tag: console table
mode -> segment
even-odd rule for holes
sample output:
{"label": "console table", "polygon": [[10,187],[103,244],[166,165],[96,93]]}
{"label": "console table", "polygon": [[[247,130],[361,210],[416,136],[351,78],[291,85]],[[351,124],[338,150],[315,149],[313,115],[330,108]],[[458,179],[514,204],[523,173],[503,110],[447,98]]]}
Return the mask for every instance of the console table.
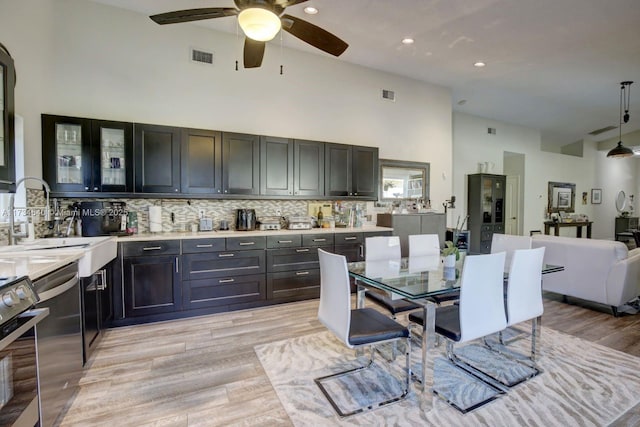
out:
{"label": "console table", "polygon": [[581,239],[582,235],[582,227],[585,226],[587,231],[586,237],[591,239],[592,225],[593,221],[581,221],[565,222],[561,222],[545,221],[544,224],[545,230],[545,234],[550,234],[550,228],[553,227],[555,236],[559,236],[559,229],[562,227],[576,227],[576,236]]}

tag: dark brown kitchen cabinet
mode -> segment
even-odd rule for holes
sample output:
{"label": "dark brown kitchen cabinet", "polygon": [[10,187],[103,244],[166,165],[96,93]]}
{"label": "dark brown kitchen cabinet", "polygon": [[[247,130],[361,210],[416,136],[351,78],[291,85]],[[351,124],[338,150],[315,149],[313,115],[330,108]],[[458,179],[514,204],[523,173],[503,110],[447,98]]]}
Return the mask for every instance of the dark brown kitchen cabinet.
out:
{"label": "dark brown kitchen cabinet", "polygon": [[492,238],[494,233],[504,234],[505,221],[504,215],[506,176],[490,174],[470,174],[468,178],[468,184],[467,211],[469,215],[467,228],[470,232],[470,253],[490,253]]}
{"label": "dark brown kitchen cabinet", "polygon": [[255,135],[234,133],[229,133],[225,132],[222,136],[223,148],[223,194],[250,195],[258,195],[260,191],[260,145],[259,136]]}
{"label": "dark brown kitchen cabinet", "polygon": [[181,310],[180,241],[175,240],[167,241],[153,241],[124,243],[121,247],[123,276],[122,285],[122,292],[124,303],[124,312],[122,316],[126,318],[175,312]]}
{"label": "dark brown kitchen cabinet", "polygon": [[135,179],[135,192],[142,193],[163,193],[180,194],[181,188],[180,178],[181,174],[181,139],[182,133],[180,128],[174,127],[136,123],[134,127]]}
{"label": "dark brown kitchen cabinet", "polygon": [[44,180],[49,183],[52,192],[67,194],[93,192],[125,193],[133,191],[133,123],[108,121],[74,117],[59,116],[42,114],[42,134],[43,146],[42,155]]}
{"label": "dark brown kitchen cabinet", "polygon": [[315,141],[293,140],[282,138],[262,136],[261,141],[261,157],[260,166],[261,174],[260,195],[283,196],[324,197],[324,143]]}
{"label": "dark brown kitchen cabinet", "polygon": [[337,144],[325,144],[325,195],[333,197],[354,197],[373,200],[377,198],[378,180],[378,149],[374,147],[366,147]]}
{"label": "dark brown kitchen cabinet", "polygon": [[181,160],[181,192],[189,194],[222,194],[222,137],[220,132],[207,130],[187,129],[182,129]]}
{"label": "dark brown kitchen cabinet", "polygon": [[9,53],[0,47],[0,155],[0,189],[5,191],[14,190],[13,186],[15,179],[15,128],[14,117],[15,113],[14,108],[15,100],[14,96],[15,76],[15,70],[13,60]]}

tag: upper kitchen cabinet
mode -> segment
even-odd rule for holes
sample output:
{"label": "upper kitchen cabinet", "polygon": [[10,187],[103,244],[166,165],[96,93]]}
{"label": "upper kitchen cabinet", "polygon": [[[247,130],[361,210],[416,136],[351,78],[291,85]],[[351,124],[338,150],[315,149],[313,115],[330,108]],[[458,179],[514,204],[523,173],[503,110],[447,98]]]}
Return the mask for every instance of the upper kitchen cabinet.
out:
{"label": "upper kitchen cabinet", "polygon": [[355,197],[374,200],[377,198],[378,174],[378,149],[374,147],[367,147],[336,144],[325,144],[325,195],[331,197]]}
{"label": "upper kitchen cabinet", "polygon": [[0,191],[10,191],[15,180],[14,154],[15,150],[14,141],[15,135],[14,112],[14,98],[15,72],[14,63],[10,55],[2,49],[2,45],[0,43]]}
{"label": "upper kitchen cabinet", "polygon": [[132,192],[133,174],[132,169],[133,147],[133,128],[132,123],[94,120],[82,118],[50,115],[42,115],[42,130],[43,146],[42,155],[44,179],[49,183],[52,191],[65,194],[93,192]]}
{"label": "upper kitchen cabinet", "polygon": [[203,194],[218,195],[222,193],[222,137],[220,132],[208,130],[183,129],[182,134],[182,154],[181,177],[182,193],[193,194]]}
{"label": "upper kitchen cabinet", "polygon": [[261,176],[260,184],[261,188],[260,194],[270,196],[324,197],[324,143],[315,141],[293,140],[282,138],[262,136],[261,141],[261,160],[260,164]]}
{"label": "upper kitchen cabinet", "polygon": [[223,148],[222,147],[223,157],[223,194],[246,195],[258,195],[260,191],[260,143],[259,136],[247,134],[229,133],[224,132],[222,136]]}
{"label": "upper kitchen cabinet", "polygon": [[134,128],[135,136],[134,142],[135,162],[135,192],[144,193],[167,193],[179,194],[181,190],[180,178],[181,172],[181,128],[165,126],[136,123]]}

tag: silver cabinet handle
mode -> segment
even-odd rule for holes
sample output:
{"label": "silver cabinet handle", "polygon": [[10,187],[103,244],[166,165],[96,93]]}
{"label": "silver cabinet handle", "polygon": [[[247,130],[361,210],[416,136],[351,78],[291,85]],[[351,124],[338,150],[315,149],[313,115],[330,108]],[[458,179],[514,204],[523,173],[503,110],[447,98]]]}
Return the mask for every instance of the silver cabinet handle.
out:
{"label": "silver cabinet handle", "polygon": [[296,272],[297,277],[298,276],[302,276],[309,275],[309,271],[298,271],[300,272]]}
{"label": "silver cabinet handle", "polygon": [[345,237],[344,240],[347,241],[355,240],[358,238],[354,236],[350,236],[352,237]]}
{"label": "silver cabinet handle", "polygon": [[41,303],[49,300],[67,291],[72,288],[78,283],[79,277],[78,273],[75,273],[71,279],[64,283],[49,290],[37,294]]}
{"label": "silver cabinet handle", "polygon": [[289,243],[293,243],[293,241],[291,240],[279,240],[278,243],[280,244]]}
{"label": "silver cabinet handle", "polygon": [[222,257],[232,257],[236,254],[230,253],[226,253],[224,254],[220,254],[217,256]]}
{"label": "silver cabinet handle", "polygon": [[305,252],[309,252],[309,249],[307,248],[303,248],[305,249],[296,249],[296,252],[299,253]]}
{"label": "silver cabinet handle", "polygon": [[235,282],[235,279],[231,278],[229,279],[221,279],[220,278],[219,283],[231,283]]}
{"label": "silver cabinet handle", "polygon": [[176,256],[175,258],[176,262],[176,266],[175,271],[177,273],[179,273],[179,257]]}
{"label": "silver cabinet handle", "polygon": [[196,247],[199,248],[210,248],[214,245],[210,244],[197,244]]}
{"label": "silver cabinet handle", "polygon": [[255,242],[240,242],[239,245],[242,246],[246,246],[255,245]]}
{"label": "silver cabinet handle", "polygon": [[155,246],[153,247],[145,247],[144,246],[143,251],[160,250],[163,248],[160,246]]}
{"label": "silver cabinet handle", "polygon": [[360,257],[363,259],[364,257],[364,246],[362,245],[359,246]]}
{"label": "silver cabinet handle", "polygon": [[326,238],[320,238],[316,239],[313,239],[313,242],[325,242],[326,240]]}

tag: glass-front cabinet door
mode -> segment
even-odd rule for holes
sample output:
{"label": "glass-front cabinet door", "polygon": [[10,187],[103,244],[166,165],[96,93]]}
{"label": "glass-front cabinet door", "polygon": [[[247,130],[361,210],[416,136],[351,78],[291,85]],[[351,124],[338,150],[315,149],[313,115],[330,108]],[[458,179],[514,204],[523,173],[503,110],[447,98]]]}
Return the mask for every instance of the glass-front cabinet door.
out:
{"label": "glass-front cabinet door", "polygon": [[93,186],[99,188],[92,191],[111,192],[126,192],[133,191],[132,153],[133,149],[133,127],[132,123],[92,120],[92,148],[94,159]]}
{"label": "glass-front cabinet door", "polygon": [[493,223],[493,182],[494,182],[492,178],[484,177],[482,180],[481,198],[482,202],[482,209],[483,213],[482,222],[485,223]]}
{"label": "glass-front cabinet door", "polygon": [[15,70],[13,61],[11,57],[0,43],[0,190],[7,191],[13,188],[13,184],[15,180],[14,159],[14,139],[15,135],[14,122],[14,100]]}
{"label": "glass-front cabinet door", "polygon": [[63,123],[55,123],[56,144],[55,142],[55,156],[57,160],[55,184],[63,184],[82,185],[84,181],[82,164],[83,162],[82,142],[83,134],[81,124]]}
{"label": "glass-front cabinet door", "polygon": [[91,169],[90,150],[88,149],[90,142],[90,121],[86,119],[58,116],[42,115],[42,127],[43,149],[42,153],[43,169],[43,178],[50,186],[52,191],[77,192],[90,191],[90,179],[88,175]]}

